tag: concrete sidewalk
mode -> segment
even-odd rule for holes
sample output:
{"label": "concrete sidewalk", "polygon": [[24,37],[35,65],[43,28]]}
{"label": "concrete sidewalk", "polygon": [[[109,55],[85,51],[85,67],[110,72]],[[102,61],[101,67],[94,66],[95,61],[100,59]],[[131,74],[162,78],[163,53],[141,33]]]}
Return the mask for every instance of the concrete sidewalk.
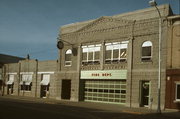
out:
{"label": "concrete sidewalk", "polygon": [[[78,107],[88,108],[92,109],[96,109],[109,112],[117,112],[133,114],[138,115],[152,114],[156,114],[156,110],[151,110],[147,108],[141,107],[143,108],[132,108],[126,107],[122,105],[112,104],[101,103],[87,102],[76,102],[64,100],[61,100],[42,98],[27,97],[21,96],[15,96],[9,95],[11,96],[0,96],[0,98],[4,98],[13,99],[17,101],[25,101],[37,103],[51,104],[54,105],[62,105]],[[176,117],[175,118],[179,117],[180,119],[180,112],[177,110],[171,110],[165,109],[167,110],[162,110],[162,115],[170,118]]]}

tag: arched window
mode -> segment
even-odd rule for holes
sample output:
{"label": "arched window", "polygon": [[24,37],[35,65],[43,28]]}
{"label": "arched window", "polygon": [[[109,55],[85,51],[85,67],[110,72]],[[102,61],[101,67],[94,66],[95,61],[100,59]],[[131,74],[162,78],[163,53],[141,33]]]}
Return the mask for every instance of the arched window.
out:
{"label": "arched window", "polygon": [[72,64],[72,58],[71,60],[72,51],[73,50],[69,49],[65,52],[65,66],[71,66]]}
{"label": "arched window", "polygon": [[150,41],[145,41],[142,45],[142,55],[141,60],[144,61],[150,61],[152,58],[152,42]]}

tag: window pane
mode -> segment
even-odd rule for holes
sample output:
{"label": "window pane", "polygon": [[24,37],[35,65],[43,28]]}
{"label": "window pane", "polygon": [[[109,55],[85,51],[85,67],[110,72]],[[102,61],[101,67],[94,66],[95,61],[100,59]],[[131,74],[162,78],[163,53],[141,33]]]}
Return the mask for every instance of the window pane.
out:
{"label": "window pane", "polygon": [[177,93],[176,91],[177,98],[175,99],[180,99],[180,84],[177,84]]}
{"label": "window pane", "polygon": [[71,61],[71,54],[66,54],[65,57],[65,61]]}
{"label": "window pane", "polygon": [[88,55],[88,61],[92,61],[93,59],[93,52],[89,52]]}
{"label": "window pane", "polygon": [[152,42],[151,41],[147,41],[143,43],[142,47],[145,47],[152,46]]}
{"label": "window pane", "polygon": [[110,50],[106,50],[105,57],[105,59],[111,59],[111,55],[112,51]]}
{"label": "window pane", "polygon": [[86,52],[82,54],[82,59],[83,61],[87,61],[87,52]]}
{"label": "window pane", "polygon": [[99,60],[100,58],[99,59],[100,52],[98,51],[96,52],[95,53],[95,59],[93,60]]}
{"label": "window pane", "polygon": [[71,51],[70,49],[66,51],[66,54],[72,54],[72,49]]}
{"label": "window pane", "polygon": [[113,52],[113,59],[118,59],[119,55],[119,49],[114,49]]}
{"label": "window pane", "polygon": [[142,57],[151,56],[151,46],[147,47],[142,47]]}
{"label": "window pane", "polygon": [[121,49],[120,52],[120,58],[127,58],[127,49]]}

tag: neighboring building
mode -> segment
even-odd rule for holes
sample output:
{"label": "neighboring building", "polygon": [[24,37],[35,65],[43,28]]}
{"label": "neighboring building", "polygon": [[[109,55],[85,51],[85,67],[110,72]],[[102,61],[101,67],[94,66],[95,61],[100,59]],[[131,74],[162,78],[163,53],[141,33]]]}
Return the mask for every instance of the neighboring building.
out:
{"label": "neighboring building", "polygon": [[2,88],[4,87],[2,87],[4,83],[2,79],[3,79],[3,69],[2,68],[4,64],[12,63],[16,63],[20,61],[20,60],[24,60],[25,58],[18,57],[9,55],[1,54],[0,55],[0,94],[1,96]]}
{"label": "neighboring building", "polygon": [[167,74],[166,81],[166,96],[165,101],[166,99],[166,103],[165,107],[168,108],[176,108],[180,109],[180,15],[178,15],[174,16],[168,17],[169,25],[168,37],[167,46],[167,57],[166,76]]}
{"label": "neighboring building", "polygon": [[[148,8],[145,9],[118,15],[101,17],[97,19],[63,26],[60,29],[58,45],[59,49],[59,57],[58,61],[45,61],[29,60],[27,59],[18,63],[8,64],[4,66],[6,70],[4,81],[8,84],[14,82],[14,86],[6,86],[5,93],[23,96],[42,97],[53,98],[61,100],[98,102],[119,104],[131,107],[146,107],[156,109],[157,107],[157,95],[159,63],[158,57],[159,47],[159,17],[155,8]],[[180,33],[180,16],[173,14],[169,5],[158,6],[163,20],[162,25],[162,34],[161,55],[162,59],[161,64],[161,108],[179,108],[180,100],[180,60]]]}
{"label": "neighboring building", "polygon": [[26,59],[27,60],[23,60],[18,63],[5,64],[4,67],[6,70],[4,81],[6,83],[6,87],[4,91],[5,94],[10,95],[26,96],[35,97],[39,97],[44,98],[48,97],[51,98],[55,98],[56,94],[56,82],[55,84],[56,78],[54,74],[56,70],[57,72],[57,61],[42,61]]}

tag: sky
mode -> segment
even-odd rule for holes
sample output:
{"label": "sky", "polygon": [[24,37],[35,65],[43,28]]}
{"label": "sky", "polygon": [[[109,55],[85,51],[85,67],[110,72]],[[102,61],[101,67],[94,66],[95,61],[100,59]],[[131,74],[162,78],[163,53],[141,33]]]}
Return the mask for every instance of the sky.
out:
{"label": "sky", "polygon": [[[60,27],[64,25],[88,20],[92,19],[96,19],[102,16],[110,16],[123,13],[146,8],[151,6],[148,5],[149,0],[0,0],[0,54],[6,54],[21,57],[26,57],[28,53],[31,59],[46,60],[56,60],[58,57],[58,50],[56,46],[57,40],[58,35]],[[176,14],[180,14],[179,2],[180,0],[156,0],[158,5],[165,4],[170,4],[174,13]]]}

